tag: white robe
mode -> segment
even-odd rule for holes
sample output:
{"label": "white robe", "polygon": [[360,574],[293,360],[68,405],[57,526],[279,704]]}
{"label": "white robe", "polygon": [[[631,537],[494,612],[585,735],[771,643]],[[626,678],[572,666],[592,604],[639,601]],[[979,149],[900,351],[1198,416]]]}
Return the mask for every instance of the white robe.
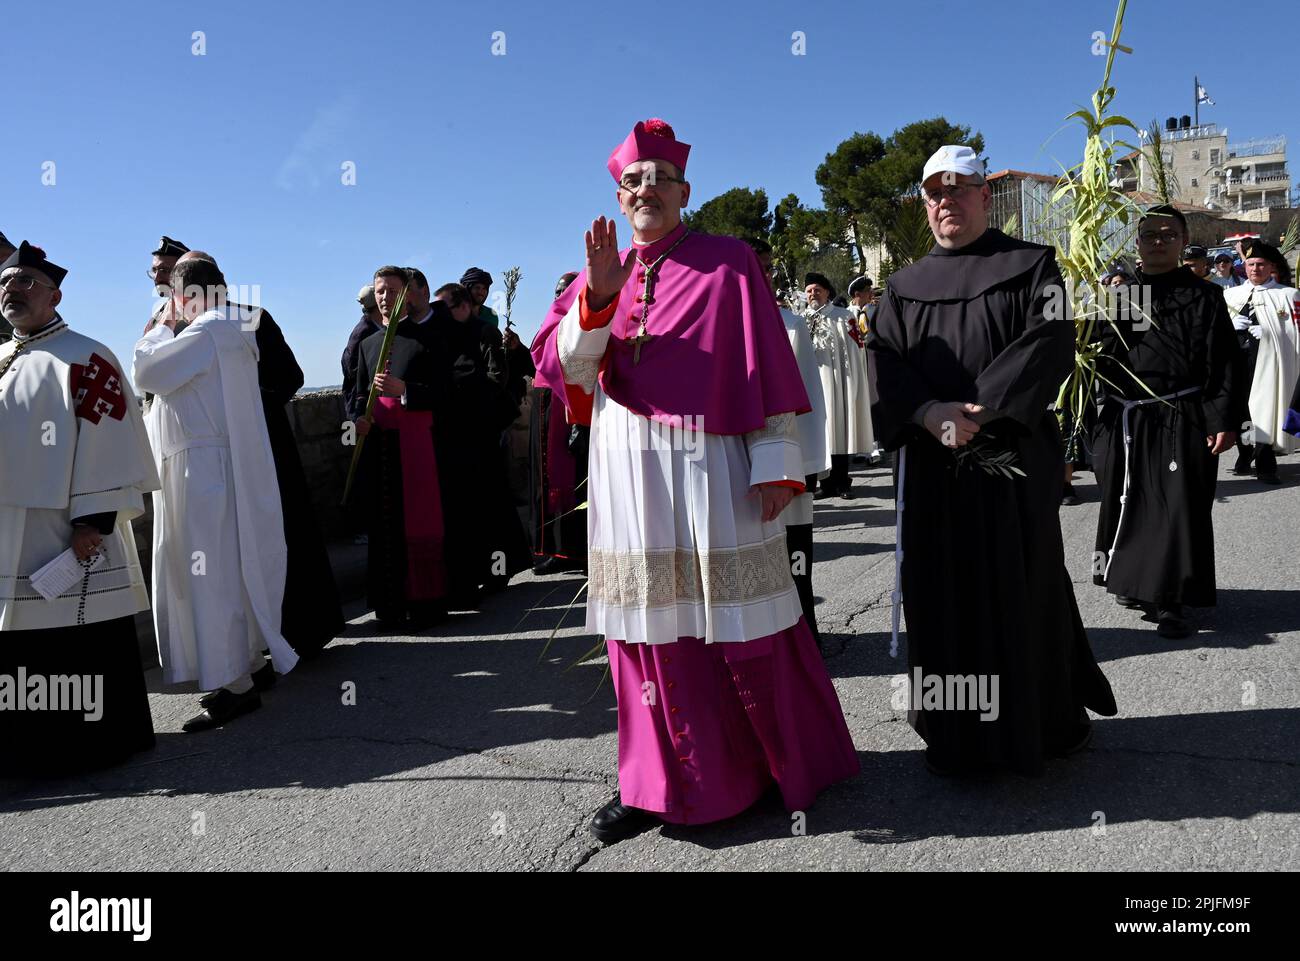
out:
{"label": "white robe", "polygon": [[807,322],[819,364],[827,412],[826,423],[827,446],[831,455],[871,454],[876,448],[870,416],[870,394],[865,353],[849,335],[848,324],[856,323],[856,318],[845,309],[827,304],[808,313]]}
{"label": "white robe", "polygon": [[276,672],[286,673],[298,659],[279,632],[287,556],[276,475],[258,387],[255,331],[241,328],[235,308],[206,312],[177,337],[166,325],[154,328],[136,343],[133,376],[138,387],[156,395],[146,421],[163,488],[154,498],[154,618],[165,682],[176,683],[197,680],[202,689],[215,690],[246,674],[265,648],[270,650]]}
{"label": "white robe", "polygon": [[610,337],[610,326],[584,332],[578,323],[580,301],[576,301],[557,330],[559,358],[567,381],[595,394],[591,427],[588,490],[589,577],[586,630],[630,643],[667,644],[684,637],[702,637],[707,643],[753,641],[790,628],[803,616],[791,574],[782,518],[763,523],[756,485],[776,480],[804,481],[804,460],[798,444],[794,412],[768,418],[764,428],[746,435],[722,435],[670,427],[632,412],[604,394],[596,375]]}
{"label": "white robe", "polygon": [[1287,453],[1300,449],[1300,439],[1284,431],[1284,421],[1300,370],[1300,291],[1271,282],[1257,287],[1249,284],[1226,289],[1224,295],[1231,315],[1238,315],[1249,300],[1254,303],[1254,315],[1259,324],[1261,335],[1248,401],[1248,406],[1254,443],[1271,444],[1276,451]]}
{"label": "white robe", "polygon": [[[806,321],[790,310],[782,308],[781,313],[810,403],[810,411],[796,417],[796,431],[803,458],[805,476],[827,474],[830,469],[830,456],[827,447],[826,423],[827,412],[818,362]],[[796,497],[780,516],[786,525],[812,525],[814,518],[814,495],[809,491]]]}
{"label": "white robe", "polygon": [[[0,632],[57,628],[117,619],[149,608],[149,600],[130,522],[144,512],[143,496],[159,486],[137,402],[109,348],[60,324],[60,329],[24,348],[0,379]],[[31,587],[29,576],[70,548],[73,519],[116,511],[116,527],[100,544],[105,560],[57,598],[47,601]],[[0,347],[0,369],[26,339],[21,337]]]}

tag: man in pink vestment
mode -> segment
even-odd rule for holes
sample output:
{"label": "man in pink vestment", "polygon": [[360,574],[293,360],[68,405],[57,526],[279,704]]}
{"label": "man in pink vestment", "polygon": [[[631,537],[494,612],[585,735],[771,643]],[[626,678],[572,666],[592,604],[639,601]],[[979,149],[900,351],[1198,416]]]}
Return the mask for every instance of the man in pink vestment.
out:
{"label": "man in pink vestment", "polygon": [[749,808],[775,782],[791,812],[807,808],[823,788],[858,773],[859,764],[839,703],[801,609],[792,578],[780,514],[805,485],[794,417],[810,407],[781,318],[752,249],[737,239],[692,233],[680,221],[691,190],[684,178],[689,149],[661,119],[639,123],[607,161],[621,210],[633,229],[632,246],[620,252],[614,222],[599,217],[586,234],[586,272],[554,304],[533,345],[538,382],[564,401],[573,421],[591,424],[588,491],[589,567],[587,630],[606,636],[618,707],[620,793],[593,817],[591,832],[607,843],[629,836],[656,820],[693,825],[729,818]]}

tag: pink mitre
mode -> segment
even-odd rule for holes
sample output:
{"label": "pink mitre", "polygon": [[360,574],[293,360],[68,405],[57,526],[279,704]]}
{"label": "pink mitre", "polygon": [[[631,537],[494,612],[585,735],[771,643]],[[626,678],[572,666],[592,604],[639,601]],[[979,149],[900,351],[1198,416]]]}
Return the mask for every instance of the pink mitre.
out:
{"label": "pink mitre", "polygon": [[612,152],[607,163],[607,168],[616,181],[620,181],[624,170],[630,164],[646,160],[663,160],[673,164],[684,176],[690,145],[677,140],[672,128],[664,119],[652,118],[637,123],[623,143]]}

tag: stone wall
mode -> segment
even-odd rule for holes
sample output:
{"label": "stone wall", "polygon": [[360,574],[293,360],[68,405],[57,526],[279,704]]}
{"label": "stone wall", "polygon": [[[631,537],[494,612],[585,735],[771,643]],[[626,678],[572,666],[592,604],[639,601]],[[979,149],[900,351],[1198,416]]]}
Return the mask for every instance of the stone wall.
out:
{"label": "stone wall", "polygon": [[287,407],[290,423],[295,435],[316,514],[327,541],[345,539],[356,533],[339,507],[353,450],[352,446],[343,445],[342,427],[345,417],[344,404],[341,389],[326,389],[298,395]]}

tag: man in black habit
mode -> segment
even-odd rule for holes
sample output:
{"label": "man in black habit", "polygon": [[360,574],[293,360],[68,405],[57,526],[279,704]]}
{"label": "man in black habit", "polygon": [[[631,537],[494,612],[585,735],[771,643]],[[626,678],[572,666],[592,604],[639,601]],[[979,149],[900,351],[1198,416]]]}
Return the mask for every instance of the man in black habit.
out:
{"label": "man in black habit", "polygon": [[[308,484],[286,408],[304,382],[304,375],[276,320],[262,307],[230,304],[243,312],[244,322],[254,326],[258,353],[258,378],[265,420],[277,474],[287,552],[286,580],[282,608],[281,634],[300,657],[309,657],[319,652],[344,629],[342,607],[320,525],[317,521]],[[199,259],[215,264],[215,259],[204,251],[185,250],[175,262]],[[269,664],[254,680],[261,690],[274,684],[275,675]],[[184,322],[178,323],[177,333],[184,329]]]}
{"label": "man in black habit", "polygon": [[[1074,361],[1074,326],[1063,310],[1050,310],[1053,295],[1059,305],[1063,285],[1052,248],[1015,240],[987,226],[991,195],[984,181],[984,165],[967,146],[943,146],[925,164],[921,187],[936,245],[925,258],[891,276],[867,346],[878,396],[872,415],[879,441],[897,454],[901,601],[906,615],[910,690],[909,721],[927,743],[926,762],[936,774],[963,774],[1001,768],[1029,774],[1041,773],[1046,759],[1078,751],[1090,741],[1091,725],[1085,708],[1108,717],[1118,712],[1109,685],[1090,651],[1064,561],[1058,514],[1064,448],[1050,406]],[[1017,468],[1008,477],[996,464]]]}
{"label": "man in black habit", "polygon": [[520,408],[509,392],[502,334],[482,316],[470,293],[461,285],[447,284],[437,291],[438,309],[429,325],[449,366],[444,379],[448,415],[436,418],[449,565],[453,603],[465,608],[477,605],[480,587],[491,594],[504,589],[513,575],[532,565],[526,534],[510,490],[502,434],[517,418]]}
{"label": "man in black habit", "polygon": [[1206,607],[1216,605],[1212,512],[1218,469],[1217,456],[1233,447],[1244,414],[1238,379],[1239,347],[1220,287],[1197,276],[1178,259],[1189,232],[1183,214],[1168,204],[1150,208],[1138,222],[1137,247],[1143,265],[1136,282],[1150,293],[1149,315],[1122,300],[1112,309],[1113,323],[1100,332],[1103,349],[1097,368],[1105,390],[1093,453],[1101,498],[1093,580],[1108,589],[1122,606],[1154,610],[1160,636],[1179,639],[1191,633],[1182,606]]}

